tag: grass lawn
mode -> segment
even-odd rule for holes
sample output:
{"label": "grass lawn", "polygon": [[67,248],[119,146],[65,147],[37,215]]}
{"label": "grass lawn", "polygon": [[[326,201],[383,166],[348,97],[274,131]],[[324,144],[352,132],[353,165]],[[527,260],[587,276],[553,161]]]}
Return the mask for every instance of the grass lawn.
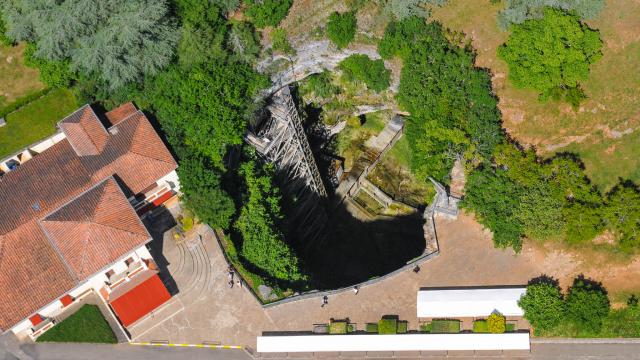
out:
{"label": "grass lawn", "polygon": [[[523,144],[535,145],[541,154],[549,156],[557,152],[570,151],[578,153],[585,163],[587,172],[601,189],[608,189],[621,177],[640,181],[637,156],[638,141],[640,94],[638,87],[640,79],[640,39],[637,34],[640,3],[633,0],[607,1],[604,9],[596,19],[587,22],[592,28],[599,29],[604,43],[602,59],[592,66],[589,79],[582,84],[589,99],[583,103],[579,112],[574,112],[569,105],[554,102],[542,103],[537,100],[537,94],[531,90],[516,89],[507,78],[507,64],[496,57],[496,50],[507,38],[509,34],[496,27],[495,16],[505,3],[490,4],[489,0],[472,2],[468,0],[450,0],[446,6],[433,9],[433,18],[442,22],[446,27],[465,33],[478,53],[477,66],[487,68],[494,74],[493,82],[506,128],[510,134]],[[620,135],[632,131],[631,135]]]}
{"label": "grass lawn", "polygon": [[0,129],[0,158],[5,157],[35,142],[51,135],[56,131],[55,124],[65,116],[76,110],[77,106],[76,100],[72,93],[66,89],[57,89],[51,91],[46,95],[28,104],[16,111],[6,116],[6,125]]}
{"label": "grass lawn", "polygon": [[66,319],[56,325],[41,336],[37,338],[37,342],[70,342],[93,343],[117,343],[117,339],[109,325],[100,312],[97,306],[93,305],[84,305],[75,313]]}
{"label": "grass lawn", "polygon": [[40,91],[46,87],[39,80],[39,71],[25,66],[23,55],[26,44],[22,43],[13,47],[8,47],[0,44],[0,108],[4,107],[19,98]]}

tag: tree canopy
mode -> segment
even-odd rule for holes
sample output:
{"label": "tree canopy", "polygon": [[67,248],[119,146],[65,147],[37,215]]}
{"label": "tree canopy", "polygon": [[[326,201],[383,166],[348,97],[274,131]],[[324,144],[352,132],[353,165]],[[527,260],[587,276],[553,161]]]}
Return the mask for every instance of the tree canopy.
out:
{"label": "tree canopy", "polygon": [[498,56],[509,64],[509,79],[519,88],[531,88],[537,90],[543,98],[564,96],[566,101],[574,103],[579,102],[581,95],[579,88],[580,81],[587,80],[589,73],[589,66],[601,58],[602,42],[597,31],[580,22],[578,17],[553,8],[545,8],[543,17],[539,19],[533,19],[512,26],[509,38],[498,50]]}
{"label": "tree canopy", "polygon": [[37,0],[5,1],[3,6],[8,36],[17,41],[27,41],[34,42],[38,48],[34,56],[47,60],[59,61],[69,59],[71,68],[98,77],[113,89],[121,87],[128,83],[141,80],[146,75],[154,75],[171,61],[178,38],[174,22],[170,16],[167,2],[162,0],[134,0],[130,1],[118,0],[93,1],[89,0],[69,0],[44,2]]}
{"label": "tree canopy", "polygon": [[246,0],[247,9],[246,9],[245,14],[250,17],[253,23],[259,28],[263,28],[267,26],[277,26],[287,15],[292,4],[292,0]]}
{"label": "tree canopy", "polygon": [[543,281],[534,281],[528,285],[525,293],[517,303],[524,311],[524,318],[528,320],[533,327],[536,334],[540,334],[541,331],[547,331],[553,328],[560,323],[564,316],[565,308],[564,297],[557,281],[550,279],[543,279]]}
{"label": "tree canopy", "polygon": [[579,326],[594,331],[600,330],[603,321],[609,313],[610,309],[610,303],[606,291],[600,283],[587,279],[582,276],[578,276],[574,281],[568,292],[566,303],[567,318],[575,323]]}
{"label": "tree canopy", "polygon": [[529,19],[542,18],[545,7],[550,7],[577,14],[582,19],[591,19],[596,17],[604,7],[606,1],[602,0],[511,0],[507,0],[504,9],[498,14],[497,18],[498,24],[502,30],[507,30],[511,24],[519,24]]}

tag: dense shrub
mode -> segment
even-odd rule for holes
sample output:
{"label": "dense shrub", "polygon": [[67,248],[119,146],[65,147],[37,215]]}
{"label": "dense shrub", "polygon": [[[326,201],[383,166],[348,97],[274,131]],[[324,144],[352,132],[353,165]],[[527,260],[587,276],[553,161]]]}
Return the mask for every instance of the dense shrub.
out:
{"label": "dense shrub", "polygon": [[5,34],[7,30],[6,27],[3,17],[2,11],[2,7],[0,7],[0,44],[7,46],[13,46],[14,42],[14,41]]}
{"label": "dense shrub", "polygon": [[460,320],[432,320],[431,325],[431,333],[460,333]]}
{"label": "dense shrub", "polygon": [[542,281],[532,281],[527,287],[526,292],[518,302],[518,304],[524,311],[524,316],[533,327],[536,335],[543,331],[547,331],[558,325],[563,318],[565,310],[565,305],[562,293],[557,281],[547,278],[543,278]]}
{"label": "dense shrub", "polygon": [[397,319],[393,318],[382,318],[378,323],[378,333],[381,334],[396,334],[397,332]]}
{"label": "dense shrub", "polygon": [[351,81],[362,82],[370,89],[379,92],[388,88],[390,84],[389,82],[390,76],[390,70],[385,68],[383,60],[372,60],[366,55],[354,54],[340,62],[339,69],[341,69],[346,80]]}
{"label": "dense shrub", "polygon": [[602,210],[609,228],[618,236],[619,243],[623,250],[630,251],[637,248],[640,243],[640,192],[635,184],[629,182],[622,182],[615,187],[607,196],[606,205]]}
{"label": "dense shrub", "polygon": [[506,320],[504,316],[500,314],[493,312],[487,319],[487,329],[489,333],[504,333],[506,329]]}
{"label": "dense shrub", "polygon": [[247,191],[240,214],[234,226],[242,236],[242,257],[254,267],[258,269],[273,280],[293,284],[306,280],[306,276],[302,273],[299,261],[292,249],[286,243],[283,235],[279,228],[279,224],[282,220],[280,208],[280,195],[272,183],[272,171],[270,167],[261,167],[252,160],[243,164],[240,169],[240,173],[243,177]]}
{"label": "dense shrub", "polygon": [[339,48],[344,48],[354,39],[356,30],[356,18],[354,12],[341,13],[335,12],[329,16],[329,20],[327,26],[327,37]]}
{"label": "dense shrub", "polygon": [[286,30],[280,28],[276,28],[271,33],[271,37],[272,45],[274,50],[280,51],[286,54],[295,54],[295,51],[288,40]]}
{"label": "dense shrub", "polygon": [[321,98],[328,98],[332,96],[340,93],[340,87],[332,83],[331,74],[329,71],[326,70],[321,73],[311,75],[305,79],[305,82],[301,85],[305,91],[312,92],[317,96]]}
{"label": "dense shrub", "polygon": [[467,49],[460,48],[448,41],[440,24],[432,22],[426,25],[422,19],[411,17],[399,22],[390,24],[379,46],[380,52],[384,57],[399,56],[404,60],[397,99],[402,108],[411,113],[405,125],[405,132],[413,153],[411,167],[418,178],[425,179],[429,176],[445,182],[455,160],[468,149],[473,149],[471,156],[489,159],[496,145],[503,140],[496,98],[492,95],[490,77],[488,73],[474,67],[474,55]]}
{"label": "dense shrub", "polygon": [[246,0],[247,7],[245,14],[250,17],[253,23],[259,28],[263,28],[267,26],[277,26],[287,15],[292,4],[292,0]]}
{"label": "dense shrub", "polygon": [[49,87],[54,88],[61,88],[68,87],[76,75],[70,70],[70,62],[67,60],[46,60],[38,58],[34,55],[37,49],[35,44],[29,43],[26,48],[24,53],[25,61],[25,65],[39,69],[39,77],[41,81]]}
{"label": "dense shrub", "polygon": [[597,31],[589,29],[587,25],[581,23],[576,15],[567,14],[560,10],[548,8],[544,10],[544,16],[540,19],[532,19],[513,26],[511,35],[505,44],[498,49],[498,56],[507,62],[509,66],[509,78],[516,87],[534,89],[540,92],[542,100],[551,97],[558,99],[562,98],[576,106],[585,97],[579,87],[579,82],[587,79],[589,74],[589,66],[598,60],[601,56],[602,42]]}
{"label": "dense shrub", "polygon": [[488,327],[487,320],[476,320],[473,322],[472,331],[475,333],[487,333],[489,332]]}
{"label": "dense shrub", "polygon": [[238,58],[247,63],[254,63],[257,59],[261,50],[259,37],[251,23],[245,22],[234,22],[232,25],[228,35],[228,41],[227,39],[228,46]]}
{"label": "dense shrub", "polygon": [[610,303],[606,291],[601,284],[592,280],[580,276],[574,279],[573,285],[569,289],[566,301],[567,318],[573,321],[579,326],[589,330],[596,331],[600,329],[603,321],[609,313],[610,309]]}
{"label": "dense shrub", "polygon": [[506,4],[503,10],[498,14],[497,18],[498,24],[502,30],[506,30],[512,24],[519,24],[529,19],[541,18],[545,7],[551,7],[575,13],[582,19],[591,19],[596,17],[604,7],[606,1],[602,0],[538,0],[534,1],[528,0],[506,0]]}

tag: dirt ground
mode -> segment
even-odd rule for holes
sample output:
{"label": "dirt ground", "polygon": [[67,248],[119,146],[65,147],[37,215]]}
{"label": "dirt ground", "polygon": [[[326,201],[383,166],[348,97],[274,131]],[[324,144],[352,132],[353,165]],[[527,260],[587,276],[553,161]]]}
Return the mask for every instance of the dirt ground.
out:
{"label": "dirt ground", "polygon": [[44,85],[39,80],[39,71],[36,69],[29,68],[24,65],[23,53],[26,45],[23,43],[13,47],[7,47],[0,44],[0,107],[8,104],[21,97],[37,91],[43,89]]}

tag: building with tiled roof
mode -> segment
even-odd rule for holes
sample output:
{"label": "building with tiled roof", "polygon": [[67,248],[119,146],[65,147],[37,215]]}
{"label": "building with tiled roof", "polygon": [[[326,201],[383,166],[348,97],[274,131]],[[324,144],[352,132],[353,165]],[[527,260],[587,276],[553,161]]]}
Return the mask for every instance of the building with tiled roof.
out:
{"label": "building with tiled roof", "polygon": [[[11,330],[20,336],[30,335],[33,339],[51,326],[70,304],[89,293],[102,294],[100,298],[108,304],[109,294],[122,284],[131,282],[137,274],[145,273],[145,287],[160,285],[152,258],[145,246],[152,239],[139,216],[176,194],[179,188],[176,172],[177,163],[148,120],[131,102],[99,117],[88,104],[59,122],[60,133],[23,151],[29,155],[20,165],[0,176],[0,331]],[[119,314],[115,317],[126,317],[129,324],[144,314]],[[165,301],[168,297],[167,289],[157,289]],[[130,301],[119,289],[119,302]]]}

